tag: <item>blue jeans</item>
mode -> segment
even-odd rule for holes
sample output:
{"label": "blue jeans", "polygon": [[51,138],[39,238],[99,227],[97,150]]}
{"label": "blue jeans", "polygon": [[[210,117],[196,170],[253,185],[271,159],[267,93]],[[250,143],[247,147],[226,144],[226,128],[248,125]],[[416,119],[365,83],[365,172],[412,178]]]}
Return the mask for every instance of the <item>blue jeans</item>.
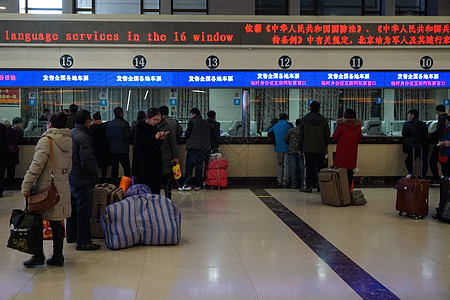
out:
{"label": "blue jeans", "polygon": [[291,183],[291,187],[295,187],[296,188],[304,186],[305,182],[305,174],[304,161],[304,157],[298,153],[290,153],[289,156],[290,171]]}
{"label": "blue jeans", "polygon": [[[205,155],[204,151],[196,149],[188,149],[186,154],[185,173],[185,185],[189,185],[195,187],[200,187],[202,182],[203,172],[203,164],[205,160]],[[192,176],[195,167],[195,177]]]}
{"label": "blue jeans", "polygon": [[67,218],[67,226],[66,230],[67,236],[67,242],[77,242],[77,244],[86,244],[91,242],[91,238],[90,221],[92,215],[93,207],[93,186],[89,185],[87,186],[74,188],[70,187],[71,197],[72,213],[71,217]]}

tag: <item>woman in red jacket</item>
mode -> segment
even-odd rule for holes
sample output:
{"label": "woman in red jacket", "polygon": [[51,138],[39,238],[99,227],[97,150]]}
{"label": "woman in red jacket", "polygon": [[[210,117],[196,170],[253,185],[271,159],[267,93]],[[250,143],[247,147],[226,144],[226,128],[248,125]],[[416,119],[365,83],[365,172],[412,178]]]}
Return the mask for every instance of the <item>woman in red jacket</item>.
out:
{"label": "woman in red jacket", "polygon": [[356,168],[358,144],[362,138],[362,133],[361,126],[363,125],[363,121],[359,119],[356,119],[356,112],[351,109],[347,109],[344,113],[344,118],[337,120],[338,127],[331,137],[337,142],[336,151],[333,164],[335,167],[346,168],[347,170],[349,187],[351,187],[353,179],[354,169]]}

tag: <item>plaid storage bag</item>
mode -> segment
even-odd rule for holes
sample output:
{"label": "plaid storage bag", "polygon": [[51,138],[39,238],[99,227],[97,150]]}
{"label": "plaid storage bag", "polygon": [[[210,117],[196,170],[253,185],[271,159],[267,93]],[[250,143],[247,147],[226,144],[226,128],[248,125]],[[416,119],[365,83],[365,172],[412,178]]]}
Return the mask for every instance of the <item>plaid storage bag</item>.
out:
{"label": "plaid storage bag", "polygon": [[180,243],[181,237],[181,214],[175,203],[171,200],[163,196],[155,194],[148,194],[138,196],[136,204],[137,213],[136,216],[136,221],[141,237],[141,244],[148,245],[175,245]]}
{"label": "plaid storage bag", "polygon": [[138,227],[136,223],[136,198],[139,196],[132,196],[116,203],[107,206],[102,213],[101,222],[102,228],[105,234],[105,242],[107,247],[111,249],[120,249],[129,247],[140,243],[141,237],[140,239]]}

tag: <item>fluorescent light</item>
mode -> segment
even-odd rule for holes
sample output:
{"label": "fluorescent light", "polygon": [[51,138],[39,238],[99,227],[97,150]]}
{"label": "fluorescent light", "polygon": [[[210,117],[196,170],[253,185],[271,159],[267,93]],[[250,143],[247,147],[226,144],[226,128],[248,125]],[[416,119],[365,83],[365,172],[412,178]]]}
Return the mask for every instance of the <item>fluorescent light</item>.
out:
{"label": "fluorescent light", "polygon": [[0,10],[6,10],[6,7],[2,6],[0,6]]}
{"label": "fluorescent light", "polygon": [[149,90],[147,90],[144,97],[144,100],[146,100],[149,92]]}
{"label": "fluorescent light", "polygon": [[206,93],[206,91],[200,90],[192,90],[192,92],[197,93]]}
{"label": "fluorescent light", "polygon": [[127,103],[127,107],[126,109],[128,112],[129,108],[131,94],[131,90],[129,90]]}

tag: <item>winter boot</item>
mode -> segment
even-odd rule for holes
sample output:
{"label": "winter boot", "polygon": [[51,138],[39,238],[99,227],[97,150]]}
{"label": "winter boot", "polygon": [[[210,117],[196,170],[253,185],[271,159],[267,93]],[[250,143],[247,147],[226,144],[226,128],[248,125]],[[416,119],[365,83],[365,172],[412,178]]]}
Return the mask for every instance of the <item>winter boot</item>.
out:
{"label": "winter boot", "polygon": [[61,221],[50,221],[50,226],[52,230],[53,242],[53,254],[51,258],[46,261],[47,265],[57,266],[62,267],[64,264],[63,249],[64,233],[64,229],[62,225]]}

